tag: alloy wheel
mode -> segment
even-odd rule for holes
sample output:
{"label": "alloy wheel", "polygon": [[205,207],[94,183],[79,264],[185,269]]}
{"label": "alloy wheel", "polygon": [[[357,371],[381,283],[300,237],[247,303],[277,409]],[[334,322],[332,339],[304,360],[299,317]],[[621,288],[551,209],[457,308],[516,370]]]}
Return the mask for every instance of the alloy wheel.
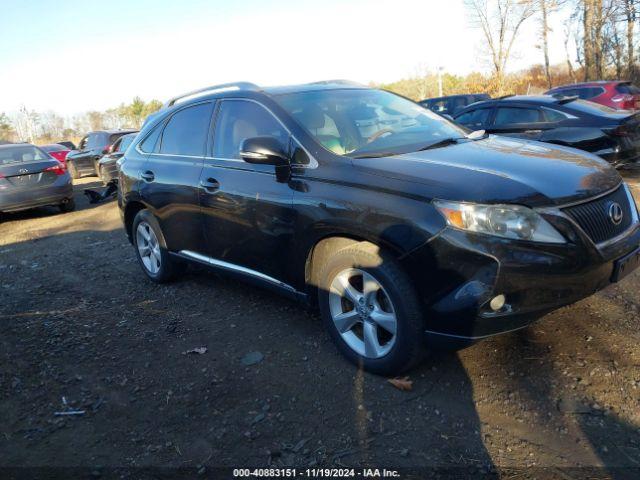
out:
{"label": "alloy wheel", "polygon": [[143,221],[138,224],[136,232],[136,243],[141,260],[146,270],[154,275],[157,274],[161,266],[161,255],[159,243],[156,234],[147,222]]}
{"label": "alloy wheel", "polygon": [[329,293],[329,306],[332,319],[337,330],[347,345],[359,355],[369,358],[380,358],[389,353],[396,341],[397,329],[397,317],[391,299],[381,284],[371,273],[355,268],[349,268],[339,272],[332,280]]}

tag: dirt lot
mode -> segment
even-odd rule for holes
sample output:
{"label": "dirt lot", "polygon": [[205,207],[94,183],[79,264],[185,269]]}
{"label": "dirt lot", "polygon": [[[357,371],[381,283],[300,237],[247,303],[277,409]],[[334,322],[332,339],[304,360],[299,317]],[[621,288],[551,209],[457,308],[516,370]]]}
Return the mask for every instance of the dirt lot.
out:
{"label": "dirt lot", "polygon": [[[393,387],[386,379],[359,372],[341,358],[323,330],[316,314],[269,292],[194,267],[179,283],[159,287],[146,280],[124,235],[115,202],[92,206],[80,193],[88,185],[98,185],[95,179],[84,179],[76,187],[78,211],[62,215],[52,208],[4,216],[0,227],[0,467],[41,466],[86,467],[95,475],[137,476],[135,467],[189,467],[203,476],[216,473],[215,467],[279,466],[464,467],[466,472],[497,472],[503,478],[550,475],[556,478],[586,478],[584,467],[597,467],[588,478],[639,478],[640,456],[640,297],[640,272],[582,302],[550,314],[530,328],[486,341],[458,353],[441,354],[410,373],[414,388],[406,393]],[[57,411],[84,410],[83,416],[54,416]],[[184,354],[195,347],[207,347],[205,354]],[[521,471],[526,465],[546,468]]]}

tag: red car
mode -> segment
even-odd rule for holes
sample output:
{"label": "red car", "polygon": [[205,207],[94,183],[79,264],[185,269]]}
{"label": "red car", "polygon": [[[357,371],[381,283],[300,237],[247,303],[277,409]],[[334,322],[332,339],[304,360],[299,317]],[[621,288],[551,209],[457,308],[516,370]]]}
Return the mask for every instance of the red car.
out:
{"label": "red car", "polygon": [[71,150],[63,145],[57,144],[48,144],[46,145],[42,145],[39,147],[64,165],[66,166],[66,158],[68,154]]}
{"label": "red car", "polygon": [[548,90],[545,94],[552,95],[577,96],[581,99],[587,100],[620,110],[636,110],[640,109],[640,88],[627,81],[594,81],[565,85]]}

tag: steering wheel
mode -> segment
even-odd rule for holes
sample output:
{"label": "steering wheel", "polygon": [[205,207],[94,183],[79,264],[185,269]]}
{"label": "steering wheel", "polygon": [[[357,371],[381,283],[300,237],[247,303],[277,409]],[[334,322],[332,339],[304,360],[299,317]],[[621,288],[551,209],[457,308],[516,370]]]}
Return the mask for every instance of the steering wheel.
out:
{"label": "steering wheel", "polygon": [[367,144],[371,143],[376,140],[382,136],[386,134],[393,133],[396,131],[390,128],[385,128],[378,131],[369,137],[367,138],[366,142]]}

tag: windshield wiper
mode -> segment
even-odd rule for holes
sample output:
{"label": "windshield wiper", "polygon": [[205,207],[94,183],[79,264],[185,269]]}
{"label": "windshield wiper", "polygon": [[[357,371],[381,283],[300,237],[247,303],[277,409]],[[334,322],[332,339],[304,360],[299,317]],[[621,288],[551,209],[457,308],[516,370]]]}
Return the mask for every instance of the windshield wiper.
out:
{"label": "windshield wiper", "polygon": [[438,148],[453,144],[457,144],[458,141],[466,139],[466,137],[450,137],[435,142],[418,149],[417,151],[423,151],[431,149]]}
{"label": "windshield wiper", "polygon": [[391,156],[398,155],[398,153],[390,152],[372,152],[368,153],[364,153],[355,155],[350,155],[350,157],[354,159],[371,158],[387,157]]}

